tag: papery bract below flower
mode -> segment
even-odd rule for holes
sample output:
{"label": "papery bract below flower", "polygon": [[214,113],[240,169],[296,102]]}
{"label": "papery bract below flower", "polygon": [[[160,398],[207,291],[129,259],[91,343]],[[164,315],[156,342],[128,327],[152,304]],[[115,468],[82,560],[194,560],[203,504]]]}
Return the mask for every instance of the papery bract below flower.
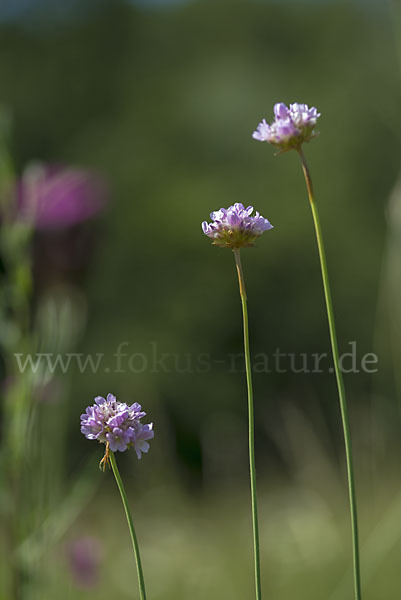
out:
{"label": "papery bract below flower", "polygon": [[37,163],[33,163],[26,168],[18,184],[18,218],[32,224],[38,229],[57,229],[77,224],[93,217],[103,209],[106,203],[106,186],[102,178],[96,173],[81,168]]}
{"label": "papery bract below flower", "polygon": [[102,443],[108,444],[109,449],[113,452],[118,451],[122,452],[131,447],[135,448],[138,458],[141,459],[141,452],[148,452],[149,446],[146,440],[154,438],[153,423],[145,425],[140,422],[146,414],[138,403],[127,405],[126,403],[118,402],[114,395],[108,394],[106,399],[100,396],[95,398],[95,403],[87,408],[85,413],[81,415],[81,431],[87,439],[96,440]]}
{"label": "papery bract below flower", "polygon": [[213,240],[213,244],[224,247],[237,248],[253,246],[255,241],[263,232],[273,228],[270,222],[257,212],[252,216],[253,209],[252,205],[245,208],[242,203],[236,203],[226,209],[222,208],[210,214],[212,224],[205,221],[202,224],[203,233]]}
{"label": "papery bract below flower", "polygon": [[282,151],[300,148],[301,144],[308,141],[316,135],[314,128],[320,115],[315,107],[310,108],[305,104],[294,103],[287,106],[283,103],[277,103],[274,107],[275,120],[269,125],[264,118],[252,135],[253,139],[270,143]]}

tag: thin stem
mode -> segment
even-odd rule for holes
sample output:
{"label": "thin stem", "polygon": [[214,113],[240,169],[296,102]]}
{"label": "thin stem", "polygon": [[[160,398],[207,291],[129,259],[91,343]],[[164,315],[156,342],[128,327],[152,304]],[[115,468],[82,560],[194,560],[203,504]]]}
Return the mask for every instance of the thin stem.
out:
{"label": "thin stem", "polygon": [[139,547],[132,518],[129,507],[125,490],[117,465],[113,451],[109,453],[109,458],[114,475],[119,489],[125,512],[131,537],[135,558],[138,576],[140,599],[142,600],[146,600],[146,596],[144,579],[140,556]]}
{"label": "thin stem", "polygon": [[347,404],[345,394],[343,378],[339,362],[339,355],[335,323],[326,259],[320,222],[313,191],[312,181],[304,155],[301,148],[298,151],[300,156],[308,193],[314,224],[319,254],[326,306],[330,335],[333,358],[338,390],[344,436],[348,481],[353,545],[353,560],[354,582],[355,600],[361,600],[361,585],[357,509],[354,472],[353,468],[351,439]]}
{"label": "thin stem", "polygon": [[250,354],[247,304],[245,285],[241,262],[239,249],[233,249],[234,252],[239,283],[239,287],[242,305],[243,318],[244,346],[246,373],[248,396],[248,413],[249,435],[249,457],[250,477],[251,497],[253,532],[254,560],[255,583],[256,593],[256,600],[261,600],[262,596],[261,591],[260,561],[259,537],[257,508],[256,485],[255,456],[254,441],[254,416],[253,399],[252,376]]}

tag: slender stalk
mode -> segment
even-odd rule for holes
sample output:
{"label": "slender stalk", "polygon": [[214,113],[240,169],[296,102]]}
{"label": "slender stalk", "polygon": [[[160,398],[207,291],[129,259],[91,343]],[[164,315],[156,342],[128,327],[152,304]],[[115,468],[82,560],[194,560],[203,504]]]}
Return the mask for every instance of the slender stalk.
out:
{"label": "slender stalk", "polygon": [[298,151],[300,156],[308,193],[314,224],[319,254],[327,313],[333,358],[338,390],[344,436],[348,480],[353,546],[353,563],[355,600],[361,600],[361,585],[357,509],[354,472],[353,467],[351,439],[347,404],[345,394],[343,378],[339,363],[339,355],[335,323],[327,266],[320,221],[314,196],[312,182],[309,170],[302,150],[300,147]]}
{"label": "slender stalk", "polygon": [[132,518],[129,507],[125,490],[117,465],[113,451],[109,453],[109,458],[114,475],[119,489],[125,512],[131,537],[135,558],[138,576],[140,599],[142,600],[146,600],[146,596],[144,579],[140,556],[139,547]]}
{"label": "slender stalk", "polygon": [[254,558],[255,590],[256,588],[256,600],[261,600],[262,596],[261,591],[260,561],[259,537],[257,508],[256,485],[255,456],[254,441],[254,416],[253,399],[252,376],[250,354],[247,304],[247,299],[239,249],[233,249],[238,276],[243,316],[244,346],[246,373],[248,396],[248,413],[249,435],[249,456],[250,478],[252,514],[253,534]]}

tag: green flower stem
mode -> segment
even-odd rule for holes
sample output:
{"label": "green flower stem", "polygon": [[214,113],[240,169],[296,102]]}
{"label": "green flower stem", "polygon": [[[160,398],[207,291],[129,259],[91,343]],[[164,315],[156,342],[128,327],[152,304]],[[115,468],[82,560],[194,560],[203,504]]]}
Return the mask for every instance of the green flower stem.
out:
{"label": "green flower stem", "polygon": [[233,249],[235,257],[239,283],[239,287],[242,305],[243,319],[244,345],[246,372],[248,396],[248,413],[249,435],[249,458],[250,474],[251,496],[252,512],[253,534],[254,556],[255,585],[256,591],[256,600],[261,600],[262,596],[261,591],[260,562],[259,538],[257,509],[256,486],[255,456],[254,441],[254,416],[253,399],[252,376],[249,341],[247,299],[239,249]]}
{"label": "green flower stem", "polygon": [[139,586],[140,598],[142,600],[146,600],[145,584],[144,579],[140,556],[139,547],[132,518],[128,504],[128,502],[125,490],[117,465],[115,457],[113,452],[110,452],[109,457],[112,469],[119,489],[125,512],[131,537],[135,558],[137,570]]}
{"label": "green flower stem", "polygon": [[339,354],[333,308],[325,253],[320,222],[313,191],[312,181],[309,171],[302,149],[298,149],[305,178],[313,218],[319,254],[324,291],[331,343],[340,404],[344,436],[348,481],[351,520],[353,544],[353,563],[355,600],[361,600],[361,585],[357,509],[354,472],[353,468],[351,439],[347,404],[345,394],[343,378],[339,363]]}

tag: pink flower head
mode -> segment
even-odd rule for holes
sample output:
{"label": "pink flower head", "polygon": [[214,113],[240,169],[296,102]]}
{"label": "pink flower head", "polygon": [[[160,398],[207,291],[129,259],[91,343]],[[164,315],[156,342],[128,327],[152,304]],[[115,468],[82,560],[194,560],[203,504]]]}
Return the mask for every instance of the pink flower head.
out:
{"label": "pink flower head", "polygon": [[273,228],[270,222],[257,212],[253,215],[253,207],[249,205],[246,209],[242,203],[236,203],[226,209],[222,208],[209,214],[212,220],[211,224],[204,220],[202,227],[204,234],[213,240],[213,244],[224,247],[237,248],[253,246],[255,241],[263,232]]}
{"label": "pink flower head", "polygon": [[105,183],[99,175],[91,171],[79,168],[35,163],[26,168],[18,185],[18,218],[33,224],[38,229],[56,229],[71,226],[96,216],[105,207],[107,194]]}
{"label": "pink flower head", "polygon": [[287,106],[283,103],[277,103],[274,107],[275,120],[269,125],[264,118],[251,136],[258,141],[265,141],[275,146],[282,151],[299,148],[303,142],[309,141],[316,136],[314,129],[320,114],[314,106],[310,108],[305,104],[294,103]]}
{"label": "pink flower head", "polygon": [[114,395],[108,394],[106,399],[100,396],[95,397],[95,403],[87,408],[85,413],[81,415],[81,431],[87,439],[93,440],[97,440],[102,443],[108,444],[109,449],[113,452],[118,451],[124,452],[127,448],[134,447],[139,460],[142,452],[147,453],[149,449],[149,445],[147,441],[154,437],[153,425],[152,423],[145,425],[139,421],[147,414],[142,411],[142,407],[137,403],[129,405],[118,401]]}

